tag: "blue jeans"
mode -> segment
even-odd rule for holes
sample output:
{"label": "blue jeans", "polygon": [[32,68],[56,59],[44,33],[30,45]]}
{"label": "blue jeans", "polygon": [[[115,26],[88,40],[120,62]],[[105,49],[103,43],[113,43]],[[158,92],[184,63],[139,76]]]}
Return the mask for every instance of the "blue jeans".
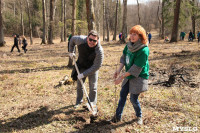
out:
{"label": "blue jeans", "polygon": [[[127,96],[129,92],[129,81],[127,81],[127,82],[122,88],[120,92],[120,100],[119,98],[118,106],[116,110],[116,117],[119,119],[121,119],[124,107],[126,103]],[[138,96],[141,94],[132,94],[131,92],[130,96],[130,100],[132,104],[135,111],[137,117],[142,117],[142,113],[140,105],[138,98]]]}

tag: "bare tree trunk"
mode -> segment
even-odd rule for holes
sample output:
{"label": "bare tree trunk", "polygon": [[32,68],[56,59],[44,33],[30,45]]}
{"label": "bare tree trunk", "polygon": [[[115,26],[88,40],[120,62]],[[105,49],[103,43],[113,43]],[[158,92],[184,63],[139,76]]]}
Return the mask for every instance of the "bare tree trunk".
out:
{"label": "bare tree trunk", "polygon": [[110,37],[109,26],[109,4],[107,2],[106,9],[106,22],[107,36],[107,40],[105,40],[109,42],[110,38],[108,37]]}
{"label": "bare tree trunk", "polygon": [[41,44],[46,44],[46,3],[45,5],[46,1],[44,0],[42,0],[43,14],[43,35]]}
{"label": "bare tree trunk", "polygon": [[177,42],[178,30],[179,17],[180,11],[181,0],[176,0],[176,6],[174,10],[174,20],[173,25],[171,38],[170,42]]}
{"label": "bare tree trunk", "polygon": [[64,10],[64,6],[63,8],[64,4],[64,0],[61,0],[61,20],[62,24],[61,29],[61,42],[65,41],[64,40],[64,35],[63,37],[64,33],[64,27],[63,22]]}
{"label": "bare tree trunk", "polygon": [[140,12],[140,9],[138,0],[137,0],[138,10],[138,16],[139,24],[141,24],[139,12]]}
{"label": "bare tree trunk", "polygon": [[14,18],[16,15],[16,5],[14,0],[14,4],[13,7],[14,5],[13,10]]}
{"label": "bare tree trunk", "polygon": [[195,18],[196,13],[194,7],[195,9],[195,1],[193,0],[191,1],[192,9],[192,14],[191,18],[192,22],[192,27],[194,35],[194,38],[196,38],[196,36],[195,31],[196,33],[195,29],[196,25],[195,27],[196,23],[196,16]]}
{"label": "bare tree trunk", "polygon": [[20,9],[21,23],[21,31],[22,33],[20,34],[24,35],[24,27],[23,16],[23,12],[22,1],[21,0],[19,1],[20,3]]}
{"label": "bare tree trunk", "polygon": [[4,10],[5,12],[6,4],[4,0],[2,2],[3,7],[2,12],[2,14]]}
{"label": "bare tree trunk", "polygon": [[86,5],[87,15],[88,27],[88,31],[92,30],[96,30],[95,23],[95,17],[93,4],[93,0],[86,0]]}
{"label": "bare tree trunk", "polygon": [[77,0],[73,0],[72,14],[72,30],[71,28],[72,36],[76,35],[75,34],[76,28],[76,6]]}
{"label": "bare tree trunk", "polygon": [[123,21],[122,34],[122,38],[121,42],[124,43],[126,43],[125,38],[126,40],[127,32],[127,0],[124,0],[123,2],[124,6],[123,17]]}
{"label": "bare tree trunk", "polygon": [[162,0],[162,11],[161,15],[162,19],[161,24],[162,24],[161,29],[161,37],[163,40],[165,35],[164,26],[164,19],[165,21],[164,16],[164,6],[165,2]]}
{"label": "bare tree trunk", "polygon": [[54,0],[53,13],[53,20],[56,20],[54,19],[55,17],[57,6],[56,7],[57,0]]}
{"label": "bare tree trunk", "polygon": [[105,41],[105,18],[106,20],[105,15],[105,0],[103,0],[103,41]]}
{"label": "bare tree trunk", "polygon": [[31,17],[30,19],[31,15],[30,17],[30,11],[29,0],[26,0],[27,4],[28,15],[29,23],[29,28],[30,32],[29,30],[30,34],[30,44],[32,45],[33,44],[32,35],[32,30]]}
{"label": "bare tree trunk", "polygon": [[[75,30],[76,24],[76,5],[77,1],[75,0],[73,0],[72,11],[72,30],[71,28],[72,36],[76,35],[75,34],[75,32],[76,28]],[[73,61],[70,57],[68,63],[68,67],[72,67],[73,65]]]}
{"label": "bare tree trunk", "polygon": [[117,26],[118,14],[118,2],[120,1],[116,0],[116,8],[115,21],[115,27],[114,31],[113,40],[116,40],[116,36],[117,32],[116,34],[117,30]]}
{"label": "bare tree trunk", "polygon": [[66,29],[66,0],[64,0],[64,42],[66,42],[66,36],[67,38]]}
{"label": "bare tree trunk", "polygon": [[[46,10],[46,36],[47,42],[48,44],[49,32],[49,24],[50,22],[49,21],[50,17],[49,12],[50,14],[49,10],[49,6],[50,7],[46,1],[46,6],[45,4]],[[49,3],[50,3],[50,2],[49,1]]]}
{"label": "bare tree trunk", "polygon": [[54,24],[53,19],[54,21],[53,17],[53,13],[54,9],[53,11],[54,4],[54,0],[50,0],[50,14],[49,27],[49,33],[48,40],[48,44],[53,44],[53,22]]}
{"label": "bare tree trunk", "polygon": [[157,12],[157,16],[159,24],[160,29],[159,36],[161,36],[162,28],[161,29],[161,25],[162,21],[161,23],[162,20],[161,20],[159,12],[160,12],[160,0],[159,1],[159,3]]}
{"label": "bare tree trunk", "polygon": [[4,39],[3,26],[2,14],[2,10],[1,9],[2,9],[1,4],[1,0],[0,0],[0,47],[4,46]]}
{"label": "bare tree trunk", "polygon": [[[95,0],[94,5],[92,6],[97,7],[99,8],[96,8],[96,13],[95,11],[96,15],[96,29],[99,34],[99,37],[101,32],[100,31],[100,24],[101,18],[100,20],[101,17],[100,16],[101,8],[100,7],[102,6],[98,7],[101,1],[97,0]],[[98,3],[98,1],[99,1],[99,2]]]}

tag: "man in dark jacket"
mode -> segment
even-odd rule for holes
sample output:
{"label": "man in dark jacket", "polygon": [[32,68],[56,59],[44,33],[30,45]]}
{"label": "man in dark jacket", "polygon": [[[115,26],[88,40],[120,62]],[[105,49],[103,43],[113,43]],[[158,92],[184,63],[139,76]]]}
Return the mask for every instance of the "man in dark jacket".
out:
{"label": "man in dark jacket", "polygon": [[12,53],[15,46],[17,48],[19,53],[20,53],[20,50],[18,46],[18,38],[16,34],[14,36],[14,44],[11,49],[11,51]]}
{"label": "man in dark jacket", "polygon": [[77,84],[77,96],[76,103],[75,107],[78,107],[83,101],[83,89],[79,80],[82,79],[84,83],[87,76],[89,79],[89,89],[90,89],[89,93],[89,97],[90,101],[93,106],[94,111],[98,112],[97,111],[96,102],[97,104],[97,87],[98,75],[98,71],[102,64],[104,54],[103,53],[103,49],[101,45],[100,46],[99,36],[97,32],[93,30],[91,30],[88,35],[89,36],[73,36],[70,41],[69,45],[69,49],[70,55],[69,53],[70,58],[72,58],[76,55],[74,53],[75,45],[77,45],[79,54],[77,62],[76,62],[79,68],[80,74],[76,77],[78,77]]}

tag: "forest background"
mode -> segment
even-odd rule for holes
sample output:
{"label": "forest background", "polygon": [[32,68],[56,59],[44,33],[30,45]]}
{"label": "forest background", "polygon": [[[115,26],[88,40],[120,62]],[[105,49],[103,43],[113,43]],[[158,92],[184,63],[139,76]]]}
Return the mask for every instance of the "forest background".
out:
{"label": "forest background", "polygon": [[[14,34],[24,35],[30,38],[32,44],[32,36],[42,38],[44,35],[47,40],[49,44],[53,42],[52,39],[60,36],[61,42],[66,40],[70,33],[77,35],[83,34],[87,34],[89,27],[88,28],[89,17],[94,21],[95,29],[103,36],[103,40],[107,39],[107,41],[112,40],[116,40],[115,36],[122,32],[127,35],[127,30],[134,25],[140,24],[149,32],[153,29],[158,29],[160,33],[158,35],[162,38],[169,36],[176,31],[175,39],[176,39],[181,31],[188,33],[190,30],[195,33],[195,39],[198,30],[200,18],[199,13],[199,1],[195,0],[181,0],[181,3],[179,7],[177,7],[176,1],[170,0],[157,0],[153,1],[151,0],[140,3],[140,1],[138,0],[136,5],[127,5],[127,1],[117,0],[105,0],[101,1],[97,0],[25,0],[1,0],[1,12],[2,24],[0,24],[1,29],[0,40],[0,45],[4,41],[3,36],[11,36]],[[44,39],[43,39],[42,43],[46,43]],[[90,6],[89,2],[93,3]],[[109,38],[111,34],[113,37]],[[178,19],[179,23],[176,22]]]}

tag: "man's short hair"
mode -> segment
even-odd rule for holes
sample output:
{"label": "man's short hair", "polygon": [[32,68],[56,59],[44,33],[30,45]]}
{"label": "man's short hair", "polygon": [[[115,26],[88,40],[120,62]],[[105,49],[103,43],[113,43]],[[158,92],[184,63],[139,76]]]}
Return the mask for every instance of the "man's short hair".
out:
{"label": "man's short hair", "polygon": [[91,30],[88,35],[89,38],[90,35],[95,36],[99,39],[99,35],[96,30]]}

